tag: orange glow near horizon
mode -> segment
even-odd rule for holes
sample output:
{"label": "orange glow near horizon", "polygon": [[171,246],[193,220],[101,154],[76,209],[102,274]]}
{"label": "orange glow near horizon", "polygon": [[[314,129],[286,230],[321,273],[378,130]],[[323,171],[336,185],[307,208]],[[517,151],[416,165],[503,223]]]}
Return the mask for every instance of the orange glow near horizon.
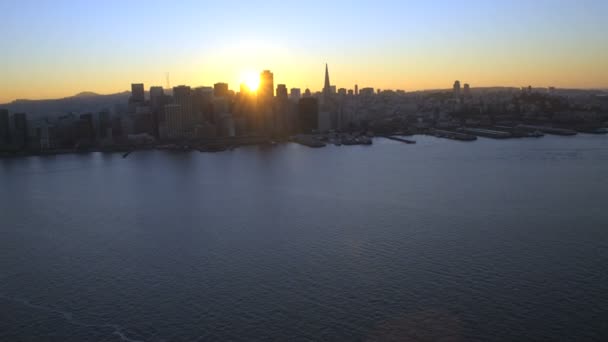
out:
{"label": "orange glow near horizon", "polygon": [[[2,66],[0,73],[0,105],[18,99],[53,99],[72,96],[84,91],[106,94],[128,91],[131,83],[143,83],[148,90],[150,86],[167,86],[166,74],[170,73],[170,85],[210,86],[218,82],[228,83],[231,90],[239,91],[241,83],[255,92],[259,84],[259,72],[267,69],[273,71],[275,84],[284,84],[288,87],[319,91],[323,88],[325,63],[329,64],[330,82],[338,88],[353,89],[355,84],[362,88],[415,90],[450,89],[456,79],[474,88],[498,86],[519,87],[524,86],[591,89],[608,89],[608,47],[606,43],[608,0],[567,1],[516,1],[510,0],[457,2],[444,0],[430,1],[388,1],[379,6],[372,2],[352,4],[337,2],[309,1],[306,6],[282,1],[281,6],[240,1],[237,12],[231,2],[180,2],[141,6],[142,1],[112,2],[102,7],[84,1],[68,0],[64,1],[0,1],[0,12],[4,13],[0,40]],[[174,21],[177,25],[157,25]]]}

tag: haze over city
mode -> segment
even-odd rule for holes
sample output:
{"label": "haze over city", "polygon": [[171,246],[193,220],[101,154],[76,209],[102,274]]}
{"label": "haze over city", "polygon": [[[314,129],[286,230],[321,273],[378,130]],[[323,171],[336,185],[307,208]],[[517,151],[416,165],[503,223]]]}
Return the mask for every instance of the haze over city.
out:
{"label": "haze over city", "polygon": [[278,1],[255,2],[145,1],[109,1],[101,3],[74,1],[28,1],[2,1],[0,8],[4,18],[1,27],[2,73],[0,77],[0,103],[21,99],[61,98],[85,91],[107,94],[128,90],[128,84],[137,81],[150,85],[166,86],[168,72],[171,84],[209,85],[225,81],[235,90],[250,75],[271,68],[276,75],[275,82],[292,87],[322,89],[318,71],[327,61],[332,67],[332,82],[347,89],[356,84],[378,88],[412,90],[446,88],[456,79],[465,79],[475,86],[526,86],[573,88],[608,88],[608,46],[606,42],[608,2],[599,0],[571,1],[438,1],[424,2],[402,1],[363,2],[333,1],[282,2]]}

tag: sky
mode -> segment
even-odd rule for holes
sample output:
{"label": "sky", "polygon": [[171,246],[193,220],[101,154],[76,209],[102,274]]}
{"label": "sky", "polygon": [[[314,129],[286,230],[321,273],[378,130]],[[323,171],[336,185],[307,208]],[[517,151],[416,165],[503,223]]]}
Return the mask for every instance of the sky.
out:
{"label": "sky", "polygon": [[318,90],[323,87],[325,62],[329,64],[331,82],[339,88],[367,87],[410,90],[449,88],[456,79],[474,86],[523,86],[585,88],[608,88],[608,0],[517,0],[341,1],[239,1],[223,0],[205,1],[107,0],[103,1],[33,0],[0,0],[0,103],[21,99],[59,98],[85,91],[107,94],[128,90],[131,83],[166,86],[168,72],[171,86],[183,84],[194,86],[212,85],[217,82],[228,82],[232,90],[238,90],[246,75],[268,69],[274,73],[275,84]]}

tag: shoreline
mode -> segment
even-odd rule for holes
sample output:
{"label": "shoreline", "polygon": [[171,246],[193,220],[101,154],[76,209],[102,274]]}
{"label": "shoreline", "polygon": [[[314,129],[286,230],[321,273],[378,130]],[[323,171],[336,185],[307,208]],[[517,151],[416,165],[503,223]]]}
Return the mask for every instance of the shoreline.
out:
{"label": "shoreline", "polygon": [[[72,154],[107,153],[122,153],[124,158],[128,157],[132,152],[156,150],[161,151],[186,152],[195,151],[206,153],[222,152],[244,146],[274,146],[278,144],[289,142],[312,148],[319,148],[328,145],[344,146],[359,145],[372,145],[371,138],[381,138],[400,141],[409,144],[416,144],[414,140],[398,138],[393,137],[420,135],[429,136],[457,141],[467,141],[474,142],[479,137],[491,139],[522,139],[530,136],[514,134],[510,136],[491,136],[483,132],[478,135],[463,132],[456,129],[432,129],[416,132],[396,132],[388,134],[341,133],[315,134],[300,135],[275,139],[260,136],[246,137],[236,137],[207,140],[157,143],[142,145],[122,145],[110,147],[95,147],[84,149],[55,149],[39,151],[0,151],[0,160],[18,158],[38,156],[39,157]],[[604,130],[596,132],[583,132],[579,131],[572,134],[548,133],[545,135],[562,136],[575,136],[579,134],[590,135],[607,135],[608,131]],[[367,137],[360,140],[356,137]],[[351,143],[345,143],[345,141],[355,141]]]}

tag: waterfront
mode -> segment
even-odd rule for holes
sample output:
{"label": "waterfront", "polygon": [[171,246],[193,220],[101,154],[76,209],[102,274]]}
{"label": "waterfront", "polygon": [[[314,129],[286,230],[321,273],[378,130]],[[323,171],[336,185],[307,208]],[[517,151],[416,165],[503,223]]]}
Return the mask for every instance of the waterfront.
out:
{"label": "waterfront", "polygon": [[137,151],[124,160],[121,154],[96,153],[0,160],[0,207],[3,213],[0,228],[0,340],[80,341],[85,340],[191,341],[196,340],[384,340],[388,337],[480,341],[549,340],[603,340],[608,334],[604,316],[608,300],[608,211],[608,137],[582,134],[575,137],[546,136],[541,139],[494,140],[479,138],[474,144],[415,135],[416,146],[377,137],[372,146],[347,146],[312,149],[294,144],[245,147],[213,154],[195,152]]}

